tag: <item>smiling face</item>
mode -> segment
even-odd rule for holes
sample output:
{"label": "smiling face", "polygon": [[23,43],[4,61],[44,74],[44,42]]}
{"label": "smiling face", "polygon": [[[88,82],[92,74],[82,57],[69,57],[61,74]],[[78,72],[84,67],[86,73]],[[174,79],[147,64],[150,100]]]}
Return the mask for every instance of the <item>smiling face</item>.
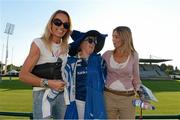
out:
{"label": "smiling face", "polygon": [[113,30],[112,39],[115,49],[116,52],[117,50],[122,54],[128,54],[128,55],[132,53],[132,55],[135,50],[133,45],[133,41],[132,34],[130,28],[129,28],[125,26],[119,26],[117,27]]}
{"label": "smiling face", "polygon": [[86,56],[87,54],[87,56],[91,55],[94,51],[95,47],[95,43],[93,42],[89,42],[88,40],[84,40],[80,45],[81,53],[85,55]]}
{"label": "smiling face", "polygon": [[115,48],[118,48],[122,46],[122,41],[120,36],[117,31],[114,31],[112,35],[112,38],[113,44]]}
{"label": "smiling face", "polygon": [[68,16],[62,13],[57,13],[59,14],[56,14],[52,21],[52,25],[51,28],[53,37],[61,38],[65,35],[68,30],[67,26],[69,23],[69,21]]}

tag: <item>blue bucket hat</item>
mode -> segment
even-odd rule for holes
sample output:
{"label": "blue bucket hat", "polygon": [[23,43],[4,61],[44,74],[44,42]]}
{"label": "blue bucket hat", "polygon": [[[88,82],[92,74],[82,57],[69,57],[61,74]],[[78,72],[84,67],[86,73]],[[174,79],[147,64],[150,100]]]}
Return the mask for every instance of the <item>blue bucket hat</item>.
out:
{"label": "blue bucket hat", "polygon": [[93,36],[91,37],[96,37],[97,39],[97,44],[95,46],[94,52],[97,53],[101,51],[104,45],[105,41],[105,38],[109,35],[105,34],[102,34],[99,32],[95,30],[91,30],[84,33],[85,32],[76,31],[78,30],[73,30],[71,36],[71,37],[73,40],[73,42],[68,45],[70,45],[69,54],[71,56],[73,56],[77,54],[79,49],[79,47],[82,41],[84,41],[86,37]]}

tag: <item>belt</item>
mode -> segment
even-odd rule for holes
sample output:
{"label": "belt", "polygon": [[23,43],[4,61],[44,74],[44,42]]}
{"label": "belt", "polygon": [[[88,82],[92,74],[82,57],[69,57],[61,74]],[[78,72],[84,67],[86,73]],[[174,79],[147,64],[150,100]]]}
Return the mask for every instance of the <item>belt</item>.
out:
{"label": "belt", "polygon": [[131,96],[135,95],[135,94],[134,90],[128,91],[120,91],[109,89],[105,87],[105,91],[109,92],[116,95],[127,96]]}

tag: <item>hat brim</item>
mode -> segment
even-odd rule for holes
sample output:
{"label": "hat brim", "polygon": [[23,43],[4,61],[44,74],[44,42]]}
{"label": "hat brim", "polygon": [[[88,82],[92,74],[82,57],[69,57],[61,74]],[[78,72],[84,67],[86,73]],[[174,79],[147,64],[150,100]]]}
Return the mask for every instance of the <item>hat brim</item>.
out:
{"label": "hat brim", "polygon": [[105,38],[107,37],[107,34],[102,34],[95,30],[91,30],[85,33],[84,33],[74,30],[71,35],[71,37],[74,41],[73,42],[68,45],[70,45],[69,54],[71,56],[73,56],[77,54],[79,49],[80,43],[88,36],[96,36],[97,38],[97,43],[95,47],[94,52],[97,53],[101,51],[103,47],[105,42]]}

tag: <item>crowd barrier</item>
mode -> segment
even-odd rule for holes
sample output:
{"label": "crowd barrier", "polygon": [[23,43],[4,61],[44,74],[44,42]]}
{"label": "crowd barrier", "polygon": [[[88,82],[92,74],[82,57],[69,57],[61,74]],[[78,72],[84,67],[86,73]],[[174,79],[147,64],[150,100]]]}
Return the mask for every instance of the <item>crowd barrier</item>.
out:
{"label": "crowd barrier", "polygon": [[[143,115],[141,119],[180,119],[180,115]],[[0,112],[0,115],[5,116],[13,116],[24,117],[28,117],[29,119],[33,119],[33,116],[31,112]],[[140,119],[139,116],[136,116],[136,119]]]}

